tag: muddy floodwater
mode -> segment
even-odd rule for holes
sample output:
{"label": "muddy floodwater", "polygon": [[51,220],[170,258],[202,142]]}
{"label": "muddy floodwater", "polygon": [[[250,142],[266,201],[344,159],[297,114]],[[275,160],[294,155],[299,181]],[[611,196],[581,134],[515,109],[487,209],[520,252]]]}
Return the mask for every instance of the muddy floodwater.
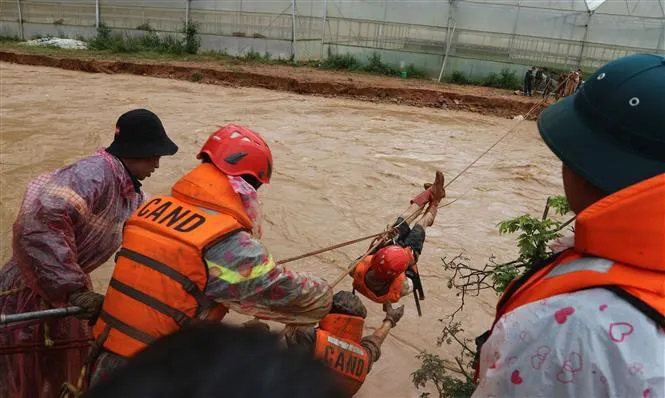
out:
{"label": "muddy floodwater", "polygon": [[[449,180],[456,175],[518,122],[510,120],[468,113],[305,96],[251,88],[239,89],[140,76],[92,74],[40,67],[0,63],[0,259],[4,263],[11,255],[11,229],[29,179],[74,161],[111,142],[117,117],[131,108],[147,107],[159,115],[172,139],[181,147],[176,156],[163,158],[161,166],[143,186],[149,194],[165,194],[178,178],[197,164],[195,153],[214,129],[230,121],[246,125],[262,133],[272,148],[275,164],[272,183],[260,189],[265,213],[263,240],[277,260],[380,231],[407,207],[409,199],[420,191],[424,182],[432,180],[436,169],[441,169]],[[539,214],[548,195],[561,193],[560,164],[541,141],[534,122],[522,122],[517,129],[447,188],[448,199],[458,201],[440,210],[435,225],[427,230],[427,240],[419,263],[426,295],[422,318],[418,317],[411,296],[404,299],[407,314],[384,344],[382,357],[374,367],[358,397],[418,397],[418,391],[412,386],[410,373],[419,366],[415,356],[422,349],[453,355],[452,350],[435,345],[441,329],[439,320],[459,305],[455,293],[447,288],[447,274],[441,268],[441,258],[464,252],[471,260],[481,264],[492,253],[500,260],[512,259],[515,253],[513,237],[497,235],[496,224],[502,219],[526,213]],[[367,242],[288,264],[293,270],[310,272],[330,280],[367,248]],[[496,296],[487,293],[468,301],[460,318],[470,338],[488,328]],[[110,261],[93,273],[96,290],[104,292],[113,268]],[[364,299],[369,311],[366,334],[382,320],[381,307]],[[348,277],[339,287],[349,289],[352,281]],[[240,316],[231,316],[230,321],[245,320]]]}

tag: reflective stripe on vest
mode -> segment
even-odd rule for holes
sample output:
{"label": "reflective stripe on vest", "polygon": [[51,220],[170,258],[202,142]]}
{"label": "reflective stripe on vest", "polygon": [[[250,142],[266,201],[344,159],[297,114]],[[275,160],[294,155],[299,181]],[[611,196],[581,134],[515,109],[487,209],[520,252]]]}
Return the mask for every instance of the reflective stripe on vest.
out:
{"label": "reflective stripe on vest", "polygon": [[[123,248],[116,254],[116,262],[119,256],[123,256],[133,261],[156,271],[179,283],[185,291],[195,298],[198,304],[196,315],[197,318],[205,318],[207,312],[215,303],[206,297],[196,284],[184,275],[164,264],[134,251]],[[184,320],[189,322],[190,318],[187,315],[166,305],[151,297],[152,301],[145,301],[137,297],[144,297],[148,295],[141,296],[137,295],[136,297],[119,289],[115,289],[159,311],[168,316],[171,316],[176,322],[182,326],[180,314],[188,319]],[[160,304],[178,312],[177,314],[169,311],[165,312],[150,303],[159,302]],[[117,280],[116,283],[121,283]],[[131,289],[137,292],[137,290]]]}
{"label": "reflective stripe on vest", "polygon": [[104,321],[107,325],[118,330],[123,333],[145,344],[151,344],[155,339],[155,337],[141,331],[119,320],[106,312],[102,310],[100,314],[100,319]]}
{"label": "reflective stripe on vest", "polygon": [[219,272],[218,278],[232,284],[236,284],[258,278],[273,270],[275,266],[272,256],[269,256],[267,263],[255,266],[251,270],[250,274],[245,276],[241,273],[225,267],[209,260],[207,262],[209,269],[217,269]]}
{"label": "reflective stripe on vest", "polygon": [[121,293],[145,304],[160,312],[165,315],[169,316],[181,326],[184,326],[192,319],[184,313],[142,292],[122,283],[115,279],[111,279],[109,286],[115,290]]}
{"label": "reflective stripe on vest", "polygon": [[322,360],[330,369],[334,370],[337,377],[345,392],[350,396],[354,395],[361,387],[369,371],[369,357],[364,348],[357,343],[347,340],[341,338],[321,329],[317,329],[316,334],[315,358]]}

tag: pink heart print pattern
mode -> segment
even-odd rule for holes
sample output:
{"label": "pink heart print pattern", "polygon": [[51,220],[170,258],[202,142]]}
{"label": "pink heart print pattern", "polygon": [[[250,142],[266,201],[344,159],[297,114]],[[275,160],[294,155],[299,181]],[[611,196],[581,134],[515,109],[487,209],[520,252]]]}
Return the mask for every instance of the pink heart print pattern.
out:
{"label": "pink heart print pattern", "polygon": [[634,375],[641,374],[639,375],[643,374],[644,368],[643,364],[639,363],[633,363],[629,368],[629,373],[634,376]]}
{"label": "pink heart print pattern", "polygon": [[568,384],[574,382],[576,375],[583,367],[582,355],[576,352],[571,352],[568,357],[568,360],[564,361],[563,365],[556,375],[558,381],[564,384]]}
{"label": "pink heart print pattern", "polygon": [[539,346],[535,354],[531,358],[531,364],[534,369],[540,370],[546,359],[551,352],[551,348],[547,346]]}
{"label": "pink heart print pattern", "polygon": [[567,321],[568,317],[568,316],[572,315],[575,311],[573,307],[565,307],[555,312],[554,317],[557,323],[562,324],[563,324]]}
{"label": "pink heart print pattern", "polygon": [[625,338],[633,333],[634,329],[633,325],[627,322],[617,322],[610,324],[609,330],[609,336],[612,341],[619,343],[624,342]]}
{"label": "pink heart print pattern", "polygon": [[493,359],[489,359],[488,362],[491,361],[492,361],[491,366],[490,364],[489,369],[497,369],[498,365],[497,364],[500,358],[501,358],[501,354],[497,351],[494,352],[494,357]]}
{"label": "pink heart print pattern", "polygon": [[519,337],[521,341],[526,343],[532,340],[530,333],[527,331],[521,331]]}
{"label": "pink heart print pattern", "polygon": [[514,370],[511,375],[511,382],[514,384],[518,384],[516,385],[522,384],[523,380],[520,375],[520,371],[518,370]]}

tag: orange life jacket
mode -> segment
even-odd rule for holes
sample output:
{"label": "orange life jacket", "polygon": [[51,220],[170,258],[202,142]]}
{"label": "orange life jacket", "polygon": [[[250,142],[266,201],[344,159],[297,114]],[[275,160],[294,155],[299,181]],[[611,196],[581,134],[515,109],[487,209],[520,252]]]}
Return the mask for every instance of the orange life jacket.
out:
{"label": "orange life jacket", "polygon": [[228,311],[226,307],[209,300],[204,294],[208,279],[208,269],[203,258],[204,250],[237,230],[251,230],[252,222],[244,210],[240,197],[233,189],[226,176],[210,164],[202,164],[179,180],[173,187],[171,196],[161,196],[151,199],[140,207],[125,224],[122,247],[116,256],[116,263],[100,316],[93,330],[94,337],[109,351],[124,357],[130,357],[156,339],[174,332],[195,319],[221,320]]}
{"label": "orange life jacket", "polygon": [[345,391],[352,397],[360,389],[371,367],[370,359],[364,347],[360,346],[364,322],[361,317],[338,314],[329,314],[320,321],[316,333],[315,357],[323,361],[336,372]]}
{"label": "orange life jacket", "polygon": [[[508,286],[498,304],[494,324],[505,314],[527,304],[554,296],[594,288],[606,288],[626,300],[661,327],[665,329],[665,173],[622,190],[599,201],[580,213],[576,220],[575,247],[560,253],[536,266]],[[489,336],[489,332],[479,339],[486,340]]]}
{"label": "orange life jacket", "polygon": [[400,300],[404,282],[406,279],[406,275],[402,273],[392,281],[386,293],[380,296],[371,291],[366,284],[365,279],[367,273],[371,267],[372,255],[368,255],[356,265],[353,274],[353,288],[360,293],[374,302],[383,304],[387,302],[394,303],[398,302]]}

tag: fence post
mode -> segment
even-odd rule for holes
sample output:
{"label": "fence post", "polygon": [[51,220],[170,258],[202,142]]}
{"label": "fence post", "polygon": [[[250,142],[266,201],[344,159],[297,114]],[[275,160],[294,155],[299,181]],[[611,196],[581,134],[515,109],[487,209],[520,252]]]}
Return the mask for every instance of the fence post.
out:
{"label": "fence post", "polygon": [[579,69],[580,68],[582,67],[584,52],[588,36],[589,31],[589,27],[591,20],[591,18],[594,13],[594,11],[588,10],[588,15],[587,22],[585,26],[584,36],[582,40],[579,56],[577,65]]}
{"label": "fence post", "polygon": [[95,5],[96,21],[95,25],[97,29],[99,29],[100,21],[100,0],[95,0]]}
{"label": "fence post", "polygon": [[185,23],[188,24],[189,22],[190,16],[189,18],[190,10],[190,0],[185,0],[186,4],[185,15]]}
{"label": "fence post", "polygon": [[323,18],[322,16],[323,21],[322,25],[321,42],[320,56],[320,60],[323,60],[324,56],[325,31],[326,27],[327,17],[327,0],[324,0],[323,5]]}
{"label": "fence post", "polygon": [[[438,82],[441,82],[445,69],[448,57],[450,46],[455,32],[456,22],[454,16],[455,0],[449,0],[449,14],[446,39],[446,47],[440,71],[438,78]],[[451,23],[452,25],[452,30],[451,27]]]}
{"label": "fence post", "polygon": [[18,12],[19,32],[19,38],[24,41],[24,34],[23,21],[21,7],[20,0],[16,0],[17,4]]}
{"label": "fence post", "polygon": [[295,60],[296,54],[296,0],[292,0],[292,53],[292,59]]}
{"label": "fence post", "polygon": [[516,34],[519,21],[520,13],[520,4],[519,0],[517,0],[517,11],[515,20],[509,46],[509,58],[513,57],[514,56],[513,52],[516,38]]}

